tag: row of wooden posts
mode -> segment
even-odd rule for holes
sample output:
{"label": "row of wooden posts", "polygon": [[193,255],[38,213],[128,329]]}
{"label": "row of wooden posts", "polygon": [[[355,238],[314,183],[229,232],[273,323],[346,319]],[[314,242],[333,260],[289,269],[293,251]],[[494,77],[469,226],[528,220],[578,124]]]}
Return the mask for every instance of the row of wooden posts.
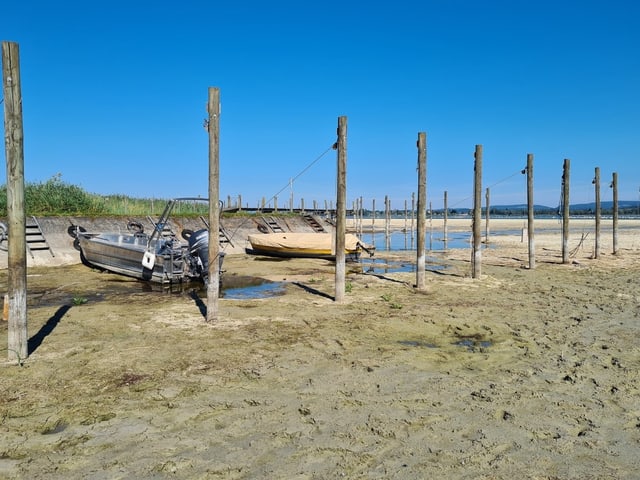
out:
{"label": "row of wooden posts", "polygon": [[[3,82],[7,171],[7,192],[9,235],[8,256],[8,307],[9,326],[8,347],[9,359],[20,362],[28,357],[26,297],[26,255],[25,232],[23,132],[18,45],[11,42],[2,42]],[[334,302],[343,303],[345,295],[345,267],[347,131],[347,117],[340,116],[338,122],[336,149],[337,154],[336,203],[335,215],[336,227],[335,234],[336,256]],[[219,151],[220,93],[218,87],[209,87],[208,92],[208,110],[207,128],[209,139],[209,259],[216,259],[220,254],[218,236],[221,207],[219,201]],[[426,233],[426,181],[427,177],[426,132],[419,132],[417,142],[418,157],[417,200],[416,289],[425,289]],[[472,277],[476,279],[481,276],[481,225],[482,145],[476,145],[474,168],[474,193],[472,223]],[[209,280],[207,286],[207,308],[206,321],[211,322],[218,320],[219,302],[220,262],[209,261]],[[533,200],[533,154],[528,154],[527,159],[527,187],[529,268],[535,268]],[[563,242],[562,253],[563,263],[569,263],[568,243],[569,233],[569,160],[565,160],[563,179]],[[599,204],[599,169],[596,170],[596,258],[599,254],[600,209]],[[617,223],[617,177],[614,173],[614,227]],[[390,215],[389,200],[385,199],[386,215]],[[488,233],[488,196],[487,192],[486,227]],[[614,235],[614,254],[617,248],[617,242]],[[445,216],[447,198],[445,193]]]}

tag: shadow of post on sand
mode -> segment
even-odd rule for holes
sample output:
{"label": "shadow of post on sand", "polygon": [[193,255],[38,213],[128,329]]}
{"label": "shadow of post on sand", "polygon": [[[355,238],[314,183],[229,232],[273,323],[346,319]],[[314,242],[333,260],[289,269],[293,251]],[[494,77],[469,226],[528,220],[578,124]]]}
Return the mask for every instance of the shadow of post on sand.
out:
{"label": "shadow of post on sand", "polygon": [[28,340],[28,352],[30,356],[43,342],[48,335],[52,333],[61,320],[71,307],[68,305],[62,305],[55,313],[40,329],[39,331]]}

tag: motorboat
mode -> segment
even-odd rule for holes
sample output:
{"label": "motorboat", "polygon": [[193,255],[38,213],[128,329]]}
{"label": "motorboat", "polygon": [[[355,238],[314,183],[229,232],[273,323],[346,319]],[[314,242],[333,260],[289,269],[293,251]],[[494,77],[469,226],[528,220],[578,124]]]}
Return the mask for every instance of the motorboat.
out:
{"label": "motorboat", "polygon": [[[72,225],[67,232],[74,238],[74,246],[79,250],[82,263],[90,267],[104,270],[148,281],[160,283],[176,283],[195,280],[206,282],[208,274],[209,256],[208,248],[209,232],[206,228],[195,231],[184,231],[181,239],[169,228],[167,223],[176,203],[182,201],[202,201],[207,199],[186,197],[169,200],[159,220],[155,222],[152,233],[146,233],[142,225],[136,222],[129,222],[127,231],[119,232],[89,232],[81,226]],[[225,252],[220,252],[219,261],[221,270]]]}

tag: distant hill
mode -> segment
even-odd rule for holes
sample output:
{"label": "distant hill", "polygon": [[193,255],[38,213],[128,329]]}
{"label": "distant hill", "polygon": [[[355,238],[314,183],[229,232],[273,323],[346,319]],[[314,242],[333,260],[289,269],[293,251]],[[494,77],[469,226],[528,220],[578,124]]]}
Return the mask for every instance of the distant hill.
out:
{"label": "distant hill", "polygon": [[[510,205],[495,205],[490,206],[490,213],[493,215],[515,216],[527,214],[527,204],[512,204]],[[571,215],[591,215],[595,213],[595,202],[589,203],[571,204],[569,210]],[[640,214],[638,201],[618,201],[618,213],[622,215],[633,215]],[[541,205],[534,205],[534,213],[537,215],[559,215],[559,207],[552,207]],[[613,213],[613,201],[603,201],[601,204],[601,213],[605,215]],[[458,214],[466,215],[471,213],[472,208],[450,208],[448,213],[453,215]],[[438,216],[443,214],[443,209],[439,209],[432,212]],[[483,205],[482,209],[484,213],[485,208]]]}

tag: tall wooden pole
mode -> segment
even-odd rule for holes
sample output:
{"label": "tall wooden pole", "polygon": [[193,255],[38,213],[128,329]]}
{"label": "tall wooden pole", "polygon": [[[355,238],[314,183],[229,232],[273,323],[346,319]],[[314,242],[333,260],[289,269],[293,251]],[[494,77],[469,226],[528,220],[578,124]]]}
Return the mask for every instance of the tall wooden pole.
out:
{"label": "tall wooden pole", "polygon": [[482,182],[482,145],[476,145],[475,153],[474,172],[474,194],[473,217],[473,239],[471,265],[472,263],[472,278],[477,279],[481,277],[481,198],[482,194],[481,190]]}
{"label": "tall wooden pole", "polygon": [[618,254],[618,177],[617,172],[613,172],[612,177],[613,199],[613,253],[614,255]]}
{"label": "tall wooden pole", "polygon": [[562,182],[563,221],[562,232],[562,263],[565,264],[569,263],[569,250],[568,246],[569,242],[569,227],[570,205],[569,197],[570,175],[570,160],[565,158],[564,162]]}
{"label": "tall wooden pole", "polygon": [[595,245],[594,258],[596,259],[600,258],[600,247],[601,225],[601,209],[600,186],[600,171],[599,167],[595,167],[595,174],[593,182],[595,190]]}
{"label": "tall wooden pole", "polygon": [[411,197],[411,248],[413,248],[415,228],[415,224],[416,206],[415,192],[412,192]]}
{"label": "tall wooden pole", "polygon": [[448,235],[447,223],[448,219],[448,192],[444,190],[443,209],[443,240],[444,244],[443,246],[445,250],[447,249]]}
{"label": "tall wooden pole", "polygon": [[[375,226],[376,214],[375,199],[376,198],[372,199],[372,219],[371,230],[373,236],[375,233]],[[372,244],[375,244],[375,240],[372,240]]]}
{"label": "tall wooden pole", "polygon": [[336,259],[335,278],[335,303],[344,303],[346,273],[345,260],[346,208],[346,180],[347,158],[347,116],[339,116],[338,121],[337,166],[337,183],[335,244],[336,248],[335,255]]}
{"label": "tall wooden pole", "polygon": [[27,301],[25,216],[24,203],[24,150],[22,105],[18,43],[2,42],[3,92],[4,100],[5,136],[7,188],[7,206],[9,235],[8,248],[8,291],[9,303],[8,346],[8,360],[20,362],[28,357]]}
{"label": "tall wooden pole", "polygon": [[426,201],[427,197],[426,188],[426,165],[427,157],[426,132],[419,132],[417,141],[418,155],[418,195],[417,234],[417,252],[416,287],[419,291],[425,289],[426,253],[425,243],[426,225]]}
{"label": "tall wooden pole", "polygon": [[527,177],[527,200],[528,222],[527,226],[528,236],[528,245],[529,269],[535,269],[535,250],[534,227],[534,194],[533,171],[533,161],[534,157],[533,154],[527,154],[527,165],[526,169]]}
{"label": "tall wooden pole", "polygon": [[490,239],[489,241],[490,233],[490,189],[491,188],[487,187],[485,193],[485,242],[488,246]]}
{"label": "tall wooden pole", "polygon": [[219,193],[219,128],[220,106],[220,93],[218,87],[210,87],[208,91],[208,122],[209,144],[209,243],[208,281],[207,286],[207,311],[206,322],[213,322],[218,320],[218,306],[220,283],[220,275],[219,220],[220,216]]}

